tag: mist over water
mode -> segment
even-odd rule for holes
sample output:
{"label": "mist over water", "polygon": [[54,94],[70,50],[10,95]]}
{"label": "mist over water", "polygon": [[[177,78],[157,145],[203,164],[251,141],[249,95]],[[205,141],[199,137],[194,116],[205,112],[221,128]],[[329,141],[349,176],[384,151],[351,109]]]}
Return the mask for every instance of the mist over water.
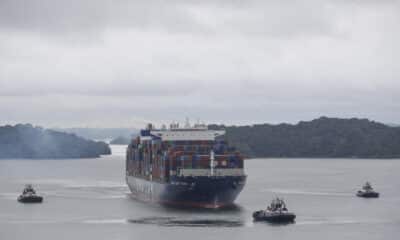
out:
{"label": "mist over water", "polygon": [[[394,239],[400,232],[400,160],[306,159],[252,159],[245,162],[246,171],[249,176],[246,187],[239,197],[235,208],[224,210],[201,210],[168,208],[153,204],[142,203],[132,199],[124,180],[124,146],[113,146],[113,155],[98,159],[64,160],[0,160],[0,239],[166,239],[249,239],[254,238],[297,239]],[[290,210],[297,214],[296,223],[287,225],[272,225],[264,223],[253,223],[251,215],[253,211],[264,208],[274,196],[284,197]],[[19,204],[16,200],[25,183],[32,183],[45,198],[44,204],[32,205]],[[354,193],[367,180],[371,181],[376,189],[381,192],[381,199],[362,199],[355,197]]]}

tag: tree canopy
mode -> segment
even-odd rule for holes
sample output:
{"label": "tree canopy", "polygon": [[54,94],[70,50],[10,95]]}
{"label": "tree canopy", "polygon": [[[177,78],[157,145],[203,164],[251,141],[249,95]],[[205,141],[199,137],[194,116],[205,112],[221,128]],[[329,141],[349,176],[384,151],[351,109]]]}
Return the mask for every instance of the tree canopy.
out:
{"label": "tree canopy", "polygon": [[7,125],[7,126],[0,127],[0,158],[53,158],[57,159],[62,158],[93,158],[105,154],[110,154],[111,150],[107,144],[103,142],[98,142],[82,138],[75,135],[57,131],[44,129],[40,127],[34,127],[29,124],[18,124],[14,126]]}
{"label": "tree canopy", "polygon": [[323,117],[310,121],[302,121],[297,124],[280,124],[276,125],[268,124],[260,124],[249,126],[236,126],[210,125],[210,129],[225,129],[226,131],[224,138],[244,154],[249,157],[316,157],[339,158],[396,158],[400,157],[400,127],[390,127],[386,125],[366,119],[356,119],[358,118],[344,119]]}

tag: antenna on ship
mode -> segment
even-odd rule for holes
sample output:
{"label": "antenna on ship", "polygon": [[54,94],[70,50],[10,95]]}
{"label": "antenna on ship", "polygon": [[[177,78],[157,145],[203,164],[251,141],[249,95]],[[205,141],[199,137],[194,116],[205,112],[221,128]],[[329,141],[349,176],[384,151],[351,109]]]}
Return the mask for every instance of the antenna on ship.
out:
{"label": "antenna on ship", "polygon": [[175,122],[175,119],[170,125],[170,129],[175,129],[179,128],[179,123],[177,122]]}
{"label": "antenna on ship", "polygon": [[185,128],[190,128],[190,122],[188,117],[186,117],[185,122]]}

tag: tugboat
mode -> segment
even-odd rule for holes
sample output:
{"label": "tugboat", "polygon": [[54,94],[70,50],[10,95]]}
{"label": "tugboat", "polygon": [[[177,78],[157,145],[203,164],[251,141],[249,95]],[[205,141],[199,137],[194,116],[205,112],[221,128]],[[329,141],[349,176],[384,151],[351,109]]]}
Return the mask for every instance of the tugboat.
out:
{"label": "tugboat", "polygon": [[254,221],[265,221],[273,223],[289,223],[294,222],[294,221],[296,217],[295,213],[289,212],[283,199],[277,198],[272,200],[271,204],[267,208],[266,210],[260,210],[253,213],[253,217]]}
{"label": "tugboat", "polygon": [[43,197],[37,195],[31,184],[27,184],[24,189],[22,194],[19,196],[17,200],[22,203],[40,203],[43,201]]}
{"label": "tugboat", "polygon": [[359,197],[370,198],[377,198],[379,197],[379,193],[375,191],[374,190],[369,182],[366,182],[364,186],[363,185],[362,190],[359,190],[356,195]]}

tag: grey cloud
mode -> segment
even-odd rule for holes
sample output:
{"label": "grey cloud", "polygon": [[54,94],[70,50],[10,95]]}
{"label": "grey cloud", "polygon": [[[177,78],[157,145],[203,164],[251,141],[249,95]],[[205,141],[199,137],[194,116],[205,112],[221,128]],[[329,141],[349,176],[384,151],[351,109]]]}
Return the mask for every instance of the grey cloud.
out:
{"label": "grey cloud", "polygon": [[69,34],[78,33],[83,34],[93,32],[101,32],[109,28],[117,27],[124,28],[128,27],[143,28],[151,27],[158,28],[165,28],[169,31],[191,31],[191,29],[200,27],[189,14],[185,11],[184,6],[178,5],[164,1],[129,1],[93,0],[85,1],[73,0],[69,1],[51,0],[4,0],[0,2],[0,26],[5,29],[17,29],[42,33]]}
{"label": "grey cloud", "polygon": [[69,1],[53,0],[2,0],[0,4],[0,27],[4,29],[12,29],[35,32],[43,34],[48,33],[65,35],[66,34],[100,34],[110,28],[133,28],[145,30],[156,29],[171,33],[222,34],[235,34],[282,35],[329,34],[331,26],[331,22],[329,10],[330,1],[182,1],[178,0],[172,1],[153,0],[147,1],[131,1],[91,0],[85,1],[73,0]]}
{"label": "grey cloud", "polygon": [[90,29],[103,24],[107,21],[103,17],[105,13],[101,5],[94,4],[95,1],[88,2],[80,1],[62,1],[40,0],[35,0],[31,1],[27,0],[4,0],[0,2],[0,23],[2,28],[15,28],[30,31],[35,31],[40,32],[49,30],[50,31],[60,32],[67,31],[79,31],[79,29]]}
{"label": "grey cloud", "polygon": [[49,125],[91,125],[115,126],[141,123],[145,120],[175,120],[189,116],[198,117],[208,122],[246,123],[272,121],[293,121],[326,115],[344,117],[369,117],[380,121],[397,122],[400,117],[400,81],[399,60],[400,22],[399,1],[345,1],[339,0],[313,1],[177,1],[108,1],[2,0],[0,4],[0,112],[6,113],[0,118],[0,122],[30,122]]}

